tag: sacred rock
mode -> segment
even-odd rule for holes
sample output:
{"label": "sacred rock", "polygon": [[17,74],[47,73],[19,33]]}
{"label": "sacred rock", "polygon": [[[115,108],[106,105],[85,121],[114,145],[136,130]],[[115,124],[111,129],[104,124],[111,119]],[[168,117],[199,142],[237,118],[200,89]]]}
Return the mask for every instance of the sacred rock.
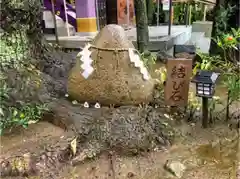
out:
{"label": "sacred rock", "polygon": [[134,105],[151,102],[153,100],[154,82],[140,58],[140,55],[136,51],[131,41],[130,42],[124,30],[121,26],[115,25],[107,25],[97,34],[92,43],[87,45],[79,54],[75,66],[71,69],[68,80],[68,93],[70,97],[81,102],[95,103],[97,102],[103,105]]}

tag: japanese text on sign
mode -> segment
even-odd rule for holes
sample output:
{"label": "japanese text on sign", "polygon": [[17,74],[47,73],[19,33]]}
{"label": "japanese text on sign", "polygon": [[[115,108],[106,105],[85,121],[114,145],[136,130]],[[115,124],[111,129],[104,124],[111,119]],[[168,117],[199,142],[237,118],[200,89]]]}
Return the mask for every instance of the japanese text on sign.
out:
{"label": "japanese text on sign", "polygon": [[188,94],[190,79],[191,74],[192,60],[188,59],[177,59],[171,60],[172,59],[168,60],[167,69],[167,79],[165,89],[165,101],[167,105],[174,106],[183,106],[187,105],[188,98]]}

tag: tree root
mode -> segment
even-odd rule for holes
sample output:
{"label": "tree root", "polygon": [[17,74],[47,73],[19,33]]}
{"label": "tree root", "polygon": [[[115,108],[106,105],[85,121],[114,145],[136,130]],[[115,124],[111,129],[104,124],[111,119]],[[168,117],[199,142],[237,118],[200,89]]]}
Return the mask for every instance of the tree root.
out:
{"label": "tree root", "polygon": [[50,104],[49,105],[51,112],[45,115],[44,119],[56,125],[66,129],[69,136],[67,139],[61,139],[62,141],[48,149],[38,155],[26,154],[22,156],[13,157],[1,160],[1,167],[0,165],[1,176],[19,176],[40,175],[43,179],[53,175],[64,163],[69,162],[73,165],[76,165],[84,161],[89,158],[93,158],[103,152],[108,151],[114,151],[123,155],[135,155],[146,151],[159,149],[163,146],[169,145],[174,133],[174,131],[168,123],[169,119],[164,118],[164,114],[160,111],[149,106],[142,108],[130,106],[115,108],[102,108],[98,109],[94,108],[84,108],[80,106],[75,106],[65,100],[58,99]]}

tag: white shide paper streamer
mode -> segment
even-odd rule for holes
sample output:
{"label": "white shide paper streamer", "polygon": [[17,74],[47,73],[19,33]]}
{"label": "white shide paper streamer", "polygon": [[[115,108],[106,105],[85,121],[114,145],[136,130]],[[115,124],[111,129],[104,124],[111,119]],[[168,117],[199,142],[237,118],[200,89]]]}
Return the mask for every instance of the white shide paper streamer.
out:
{"label": "white shide paper streamer", "polygon": [[88,44],[87,44],[77,56],[81,56],[80,60],[82,61],[81,67],[83,70],[83,72],[81,73],[84,78],[86,79],[93,73],[94,69],[91,64],[92,64],[93,60],[90,58],[91,52],[90,50],[89,52],[89,47],[92,45]]}
{"label": "white shide paper streamer", "polygon": [[138,68],[139,68],[140,72],[143,76],[144,81],[145,80],[149,80],[150,78],[149,74],[146,68],[143,63],[143,62],[140,58],[140,57],[136,52],[135,54],[135,49],[129,49],[129,53],[130,61],[135,64],[133,65]]}

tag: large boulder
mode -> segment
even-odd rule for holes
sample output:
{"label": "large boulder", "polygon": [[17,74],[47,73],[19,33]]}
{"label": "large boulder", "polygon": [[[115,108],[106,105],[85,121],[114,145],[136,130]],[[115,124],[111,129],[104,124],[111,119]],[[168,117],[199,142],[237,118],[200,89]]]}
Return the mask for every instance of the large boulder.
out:
{"label": "large boulder", "polygon": [[[103,105],[134,105],[142,103],[147,103],[153,100],[154,81],[148,73],[144,66],[142,70],[138,67],[135,67],[135,63],[131,62],[128,49],[134,49],[132,42],[128,40],[128,38],[123,28],[117,25],[107,25],[100,31],[93,41],[89,49],[91,52],[91,58],[93,61],[91,65],[94,69],[93,73],[88,78],[84,78],[82,74],[84,71],[81,66],[84,63],[79,59],[83,56],[79,57],[75,65],[70,72],[68,80],[68,94],[73,98],[81,102],[86,102],[93,103],[98,102]],[[145,71],[148,75],[147,80],[140,71]]]}

